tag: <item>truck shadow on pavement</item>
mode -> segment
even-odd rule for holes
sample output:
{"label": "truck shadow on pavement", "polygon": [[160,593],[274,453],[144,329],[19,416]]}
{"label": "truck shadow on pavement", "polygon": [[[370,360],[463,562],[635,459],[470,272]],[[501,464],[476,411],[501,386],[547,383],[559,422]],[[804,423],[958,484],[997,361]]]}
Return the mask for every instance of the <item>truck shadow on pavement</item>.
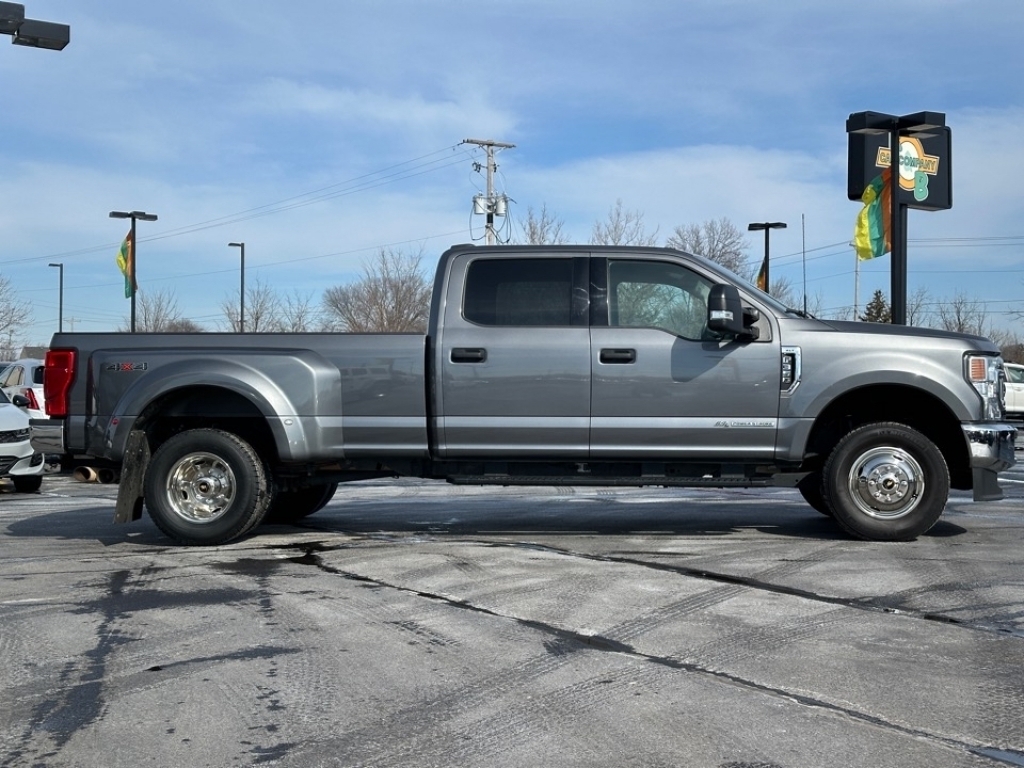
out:
{"label": "truck shadow on pavement", "polygon": [[[678,504],[670,510],[647,504],[616,503],[613,509],[579,509],[560,506],[555,510],[533,503],[522,506],[504,501],[502,511],[462,507],[457,504],[375,505],[332,503],[318,513],[292,525],[264,524],[249,535],[225,546],[263,539],[311,532],[365,537],[408,536],[413,535],[435,537],[577,535],[589,536],[712,537],[763,535],[808,540],[853,540],[827,517],[801,505],[773,505],[769,511],[759,511],[754,504],[710,512],[699,504]],[[8,523],[0,535],[61,540],[92,540],[103,546],[130,545],[167,548],[179,546],[160,531],[145,514],[139,521],[123,525],[112,523],[112,509],[107,505],[39,513]],[[967,533],[967,529],[946,520],[940,520],[924,538],[949,538]]]}
{"label": "truck shadow on pavement", "polygon": [[[661,510],[652,515],[650,505],[621,503],[613,513],[567,512],[563,507],[558,515],[538,510],[507,510],[502,514],[483,514],[450,509],[446,515],[426,515],[421,511],[390,510],[386,513],[348,510],[331,506],[293,526],[264,526],[256,531],[256,536],[271,532],[282,533],[293,528],[367,536],[389,534],[443,536],[587,535],[602,536],[677,536],[684,537],[739,536],[754,533],[778,537],[825,540],[853,540],[831,519],[802,505],[795,505],[789,509],[774,508],[769,512],[741,509],[708,513],[698,505],[679,505],[672,511]],[[925,536],[931,538],[955,537],[968,532],[964,527],[941,519]]]}

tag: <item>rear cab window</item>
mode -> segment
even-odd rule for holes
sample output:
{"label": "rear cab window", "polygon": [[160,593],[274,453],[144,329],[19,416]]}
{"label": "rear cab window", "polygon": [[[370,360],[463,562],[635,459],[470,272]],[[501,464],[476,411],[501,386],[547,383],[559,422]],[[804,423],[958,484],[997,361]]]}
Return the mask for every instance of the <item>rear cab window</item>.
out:
{"label": "rear cab window", "polygon": [[465,285],[462,316],[468,321],[483,326],[568,326],[572,324],[573,310],[573,258],[517,258],[513,259],[476,259],[469,265]]}

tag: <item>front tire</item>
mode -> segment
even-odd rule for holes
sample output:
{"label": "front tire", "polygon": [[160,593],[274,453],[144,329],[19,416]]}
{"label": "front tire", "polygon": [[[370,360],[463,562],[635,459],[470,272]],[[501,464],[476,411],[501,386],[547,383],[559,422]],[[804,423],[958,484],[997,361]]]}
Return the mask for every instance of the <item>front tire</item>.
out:
{"label": "front tire", "polygon": [[822,488],[822,476],[821,472],[812,472],[798,482],[796,487],[804,499],[813,509],[826,516],[831,517],[832,513],[825,501]]}
{"label": "front tire", "polygon": [[226,543],[242,535],[257,525],[266,513],[271,497],[271,483],[263,463],[250,445],[239,436],[217,429],[196,429],[180,433],[166,441],[153,455],[146,472],[144,496],[149,515],[160,530],[176,541],[190,545],[216,545]]}
{"label": "front tire", "polygon": [[948,467],[939,449],[926,437],[912,428],[897,423],[883,422],[860,427],[846,435],[836,446],[825,464],[822,480],[823,497],[834,518],[845,531],[859,538],[880,541],[910,541],[928,531],[939,518],[947,503],[950,485]]}
{"label": "front tire", "polygon": [[43,477],[38,475],[28,475],[24,476],[12,476],[12,480],[16,491],[20,493],[29,493],[38,492],[41,488]]}

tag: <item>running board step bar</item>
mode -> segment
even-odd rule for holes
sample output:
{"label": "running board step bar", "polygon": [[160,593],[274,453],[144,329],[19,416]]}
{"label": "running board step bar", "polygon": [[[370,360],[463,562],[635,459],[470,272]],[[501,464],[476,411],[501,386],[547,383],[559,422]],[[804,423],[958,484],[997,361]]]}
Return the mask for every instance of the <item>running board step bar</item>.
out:
{"label": "running board step bar", "polygon": [[706,487],[712,488],[731,487],[770,487],[776,485],[771,477],[689,477],[652,475],[629,477],[601,476],[583,476],[579,475],[565,476],[485,475],[450,475],[445,478],[447,482],[457,485],[547,486],[641,487],[653,486]]}

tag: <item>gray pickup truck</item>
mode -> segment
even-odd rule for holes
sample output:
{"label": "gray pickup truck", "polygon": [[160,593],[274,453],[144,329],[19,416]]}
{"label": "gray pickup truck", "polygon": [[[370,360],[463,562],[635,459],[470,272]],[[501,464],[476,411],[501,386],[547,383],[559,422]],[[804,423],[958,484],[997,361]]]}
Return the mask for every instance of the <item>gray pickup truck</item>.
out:
{"label": "gray pickup truck", "polygon": [[708,260],[669,249],[590,246],[478,247],[460,244],[443,253],[437,266],[427,334],[56,334],[47,355],[44,385],[48,418],[32,420],[32,442],[38,451],[61,454],[65,470],[84,464],[120,473],[115,521],[138,520],[144,507],[162,532],[183,544],[217,545],[241,537],[263,521],[293,522],[324,507],[343,481],[412,475],[473,484],[753,487],[795,485],[809,504],[854,536],[874,540],[910,540],[928,530],[942,514],[950,488],[973,489],[975,499],[1001,498],[996,474],[1014,464],[1015,428],[1003,419],[1005,376],[998,348],[985,338],[911,327],[815,319],[790,309]]}

